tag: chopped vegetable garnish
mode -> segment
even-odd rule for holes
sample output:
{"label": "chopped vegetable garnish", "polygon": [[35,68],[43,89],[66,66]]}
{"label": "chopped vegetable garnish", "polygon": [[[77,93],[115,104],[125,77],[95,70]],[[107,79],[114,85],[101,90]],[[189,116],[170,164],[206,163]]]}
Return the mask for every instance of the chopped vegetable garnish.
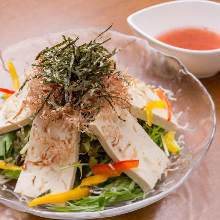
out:
{"label": "chopped vegetable garnish", "polygon": [[[10,95],[15,93],[15,91],[10,90],[2,88],[0,88],[0,92],[7,94],[11,94]],[[4,98],[5,98],[5,97],[4,96]]]}
{"label": "chopped vegetable garnish", "polygon": [[156,92],[159,98],[166,103],[167,107],[168,115],[168,119],[166,120],[170,121],[171,119],[171,108],[172,108],[171,104],[164,94],[163,90],[160,88],[157,90],[156,91]]}
{"label": "chopped vegetable garnish", "polygon": [[41,204],[50,203],[63,203],[69,200],[78,200],[89,195],[89,190],[90,192],[89,186],[91,186],[99,184],[105,182],[108,178],[108,176],[104,175],[95,175],[93,176],[88,177],[84,179],[83,179],[80,185],[74,189],[67,192],[56,194],[43,196],[35,199],[31,201],[28,205],[29,207],[34,206]]}
{"label": "chopped vegetable garnish", "polygon": [[153,118],[152,110],[156,108],[159,108],[166,109],[166,103],[163,101],[150,101],[145,107],[145,111],[147,115],[147,122],[148,126],[151,126],[152,124],[152,116]]}
{"label": "chopped vegetable garnish", "polygon": [[3,161],[1,162],[0,163],[0,169],[9,170],[22,170],[22,167],[10,164],[8,165]]}
{"label": "chopped vegetable garnish", "polygon": [[99,164],[92,167],[92,171],[95,175],[98,174],[103,174],[107,175],[111,177],[116,176],[118,176],[123,172],[130,169],[138,167],[139,163],[139,160],[127,160],[125,161],[121,161],[117,163],[111,164]]}
{"label": "chopped vegetable garnish", "polygon": [[179,145],[177,144],[175,140],[175,136],[176,132],[174,131],[168,131],[168,133],[164,135],[163,140],[164,146],[165,144],[169,152],[171,152],[175,154],[178,154],[180,149]]}
{"label": "chopped vegetable garnish", "polygon": [[10,72],[13,83],[13,87],[16,92],[20,87],[20,84],[18,76],[14,66],[12,62],[10,60],[8,63],[9,72]]}

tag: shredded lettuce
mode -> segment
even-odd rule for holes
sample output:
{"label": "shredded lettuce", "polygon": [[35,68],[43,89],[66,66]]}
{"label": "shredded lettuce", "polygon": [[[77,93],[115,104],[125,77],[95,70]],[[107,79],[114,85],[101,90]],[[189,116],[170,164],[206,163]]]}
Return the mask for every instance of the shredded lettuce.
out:
{"label": "shredded lettuce", "polygon": [[144,194],[140,187],[132,180],[128,177],[124,175],[122,176],[109,179],[106,183],[99,185],[98,191],[95,190],[94,193],[95,195],[97,192],[98,195],[89,196],[77,201],[71,201],[67,202],[66,206],[57,206],[47,207],[48,209],[56,211],[67,212],[80,212],[84,211],[85,212],[103,210],[106,206],[110,206],[117,203],[134,199],[138,197],[143,197]]}

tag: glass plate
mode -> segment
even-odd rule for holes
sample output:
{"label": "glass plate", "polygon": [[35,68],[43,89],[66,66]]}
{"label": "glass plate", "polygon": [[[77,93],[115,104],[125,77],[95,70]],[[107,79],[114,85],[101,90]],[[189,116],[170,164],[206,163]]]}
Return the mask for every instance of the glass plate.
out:
{"label": "glass plate", "polygon": [[[13,183],[0,186],[0,202],[7,206],[20,211],[26,212],[43,217],[58,219],[90,219],[114,216],[133,211],[149,205],[165,197],[183,183],[190,174],[199,164],[207,152],[211,144],[215,132],[216,120],[214,103],[211,97],[205,88],[197,78],[187,71],[183,64],[177,59],[166,55],[150,47],[146,41],[132,36],[128,36],[115,31],[111,31],[106,34],[104,38],[111,36],[112,40],[106,44],[107,48],[112,49],[116,47],[121,49],[114,58],[118,63],[119,69],[126,70],[126,72],[132,74],[142,80],[151,85],[160,86],[171,91],[176,99],[172,100],[173,111],[177,115],[180,128],[177,133],[180,143],[182,147],[181,156],[177,163],[170,168],[167,176],[162,178],[151,192],[147,193],[146,198],[141,200],[139,199],[121,203],[114,206],[108,207],[104,211],[66,213],[47,210],[43,207],[27,208],[28,201],[13,192]],[[22,73],[27,63],[33,61],[32,54],[24,59],[21,53],[25,54],[25,50],[34,52],[34,54],[48,44],[52,44],[58,40],[61,35],[61,33],[57,34],[53,34],[39,38],[30,39],[12,46],[2,52],[2,57],[0,65],[1,76],[3,74],[5,80],[1,80],[0,87],[11,88],[9,75],[5,69],[5,65],[11,58],[14,63],[18,71]],[[73,36],[77,35],[82,36],[82,40],[89,40],[100,33],[100,28],[91,28],[89,29],[72,30],[62,33],[63,34]]]}

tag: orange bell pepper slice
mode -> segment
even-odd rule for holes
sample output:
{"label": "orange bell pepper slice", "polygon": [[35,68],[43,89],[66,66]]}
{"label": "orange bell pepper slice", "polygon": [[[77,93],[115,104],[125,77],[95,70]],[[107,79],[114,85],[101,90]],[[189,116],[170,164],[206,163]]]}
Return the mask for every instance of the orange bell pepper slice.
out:
{"label": "orange bell pepper slice", "polygon": [[164,94],[163,90],[160,88],[156,90],[156,92],[159,98],[165,102],[167,106],[168,115],[168,119],[166,120],[170,121],[171,120],[171,116],[172,108],[171,104]]}

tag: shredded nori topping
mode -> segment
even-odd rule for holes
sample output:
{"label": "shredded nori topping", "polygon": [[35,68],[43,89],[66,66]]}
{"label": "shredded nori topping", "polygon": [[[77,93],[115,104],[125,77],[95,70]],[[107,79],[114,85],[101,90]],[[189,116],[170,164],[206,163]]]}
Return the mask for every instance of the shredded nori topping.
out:
{"label": "shredded nori topping", "polygon": [[81,101],[85,94],[90,94],[90,96],[103,97],[109,101],[111,97],[106,91],[103,81],[103,77],[112,74],[116,69],[116,65],[111,58],[116,52],[115,48],[111,53],[102,45],[106,42],[110,40],[110,38],[101,42],[97,42],[103,34],[111,28],[111,26],[101,33],[93,40],[88,43],[85,43],[81,45],[77,45],[78,37],[75,39],[63,37],[63,41],[60,43],[52,47],[48,47],[43,50],[37,55],[36,60],[41,61],[33,66],[39,67],[42,72],[39,78],[42,79],[44,84],[57,84],[60,88],[60,95],[63,95],[63,99],[50,101],[48,98],[47,102],[55,107],[63,106],[69,102],[74,109],[81,109]]}

